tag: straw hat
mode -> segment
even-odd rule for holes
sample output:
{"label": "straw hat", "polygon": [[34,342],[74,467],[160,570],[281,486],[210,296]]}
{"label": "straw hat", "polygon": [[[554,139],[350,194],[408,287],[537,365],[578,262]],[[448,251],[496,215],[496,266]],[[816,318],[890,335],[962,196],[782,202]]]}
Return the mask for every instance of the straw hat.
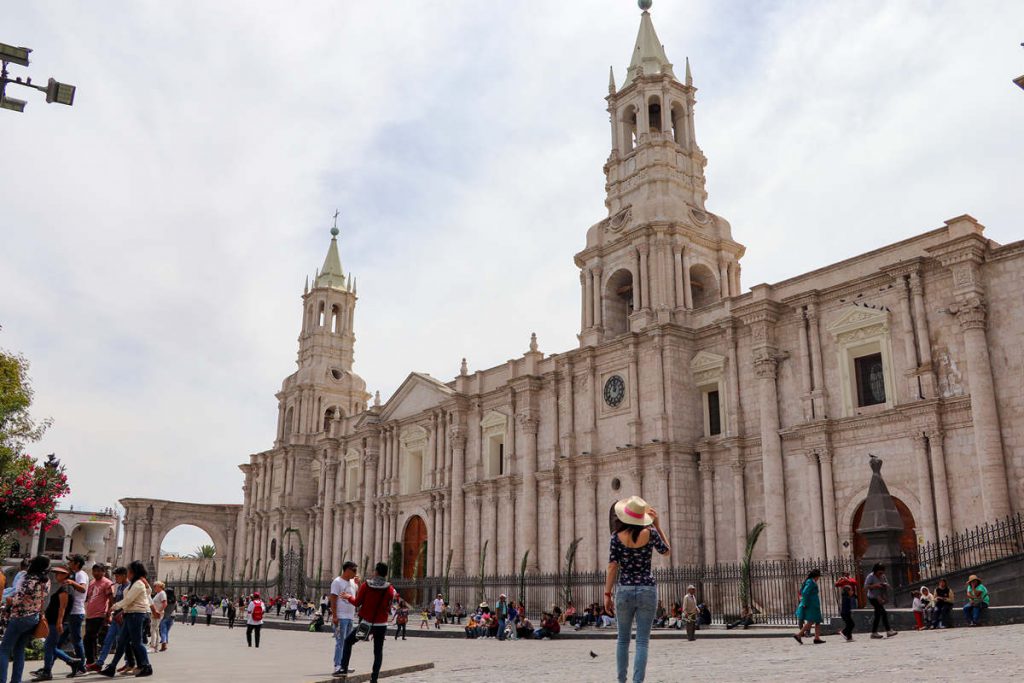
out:
{"label": "straw hat", "polygon": [[614,506],[615,514],[619,520],[626,524],[633,525],[648,526],[652,524],[653,520],[648,513],[649,506],[643,499],[637,496],[631,496],[630,498],[624,499],[617,502]]}
{"label": "straw hat", "polygon": [[974,581],[978,581],[980,584],[981,580],[977,575],[972,574],[969,578],[966,583],[969,584]]}
{"label": "straw hat", "polygon": [[70,571],[67,568],[59,566],[51,567],[50,571],[54,573],[62,573],[66,575],[70,575]]}

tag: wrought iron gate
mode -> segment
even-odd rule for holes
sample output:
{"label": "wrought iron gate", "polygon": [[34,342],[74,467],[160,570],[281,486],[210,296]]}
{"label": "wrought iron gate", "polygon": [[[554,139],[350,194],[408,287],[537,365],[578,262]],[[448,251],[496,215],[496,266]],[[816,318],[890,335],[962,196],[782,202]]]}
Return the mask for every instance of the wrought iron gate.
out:
{"label": "wrought iron gate", "polygon": [[289,596],[293,595],[300,598],[305,598],[305,589],[301,554],[297,552],[294,548],[289,548],[287,552],[282,555],[281,560],[281,574],[282,578],[281,595],[285,596]]}

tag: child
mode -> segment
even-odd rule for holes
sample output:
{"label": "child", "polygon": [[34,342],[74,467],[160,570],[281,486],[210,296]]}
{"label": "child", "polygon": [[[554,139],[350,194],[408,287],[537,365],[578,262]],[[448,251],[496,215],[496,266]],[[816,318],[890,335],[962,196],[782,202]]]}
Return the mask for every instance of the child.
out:
{"label": "child", "polygon": [[421,629],[425,628],[429,628],[429,612],[427,609],[423,609],[421,613],[421,620],[420,627]]}
{"label": "child", "polygon": [[921,599],[924,615],[925,628],[927,628],[933,623],[935,607],[933,603],[933,596],[928,587],[923,585],[921,588]]}
{"label": "child", "polygon": [[403,640],[406,640],[406,631],[409,614],[409,610],[408,605],[403,601],[400,602],[398,607],[395,612],[395,619],[396,629],[394,638],[397,640],[400,634]]}
{"label": "child", "polygon": [[854,629],[854,621],[852,617],[852,611],[857,607],[856,588],[857,584],[855,579],[851,578],[849,574],[844,572],[836,582],[835,587],[840,588],[842,592],[840,599],[840,614],[844,622],[844,628],[840,631],[846,642],[853,642],[852,633]]}
{"label": "child", "polygon": [[197,604],[193,604],[189,611],[190,621],[190,625],[195,625],[196,619],[198,615],[198,609]]}
{"label": "child", "polygon": [[923,630],[924,626],[924,608],[921,596],[921,592],[918,589],[912,592],[913,599],[912,604],[912,610],[914,617],[916,626],[915,627],[916,630]]}
{"label": "child", "polygon": [[474,639],[478,637],[478,624],[474,616],[470,616],[465,627],[466,639]]}

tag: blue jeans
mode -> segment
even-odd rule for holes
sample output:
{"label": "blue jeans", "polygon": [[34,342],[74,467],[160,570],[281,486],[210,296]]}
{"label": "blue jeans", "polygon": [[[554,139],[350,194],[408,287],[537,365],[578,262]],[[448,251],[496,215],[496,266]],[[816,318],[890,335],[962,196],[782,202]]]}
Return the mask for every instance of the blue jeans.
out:
{"label": "blue jeans", "polygon": [[85,619],[85,613],[81,614],[71,614],[66,617],[66,628],[68,629],[70,642],[74,650],[74,656],[84,662],[85,660],[85,653],[83,639],[83,627]]}
{"label": "blue jeans", "polygon": [[143,640],[144,625],[150,618],[149,613],[125,613],[122,629],[113,661],[109,666],[116,669],[121,658],[129,648],[134,653],[136,667],[149,666],[147,650]]}
{"label": "blue jeans", "polygon": [[334,652],[334,665],[335,669],[339,669],[342,663],[344,643],[352,628],[352,619],[339,618],[338,623],[334,628],[335,645]]}
{"label": "blue jeans", "polygon": [[505,636],[506,618],[499,618],[498,623],[498,630],[497,637],[499,641],[505,640]]}
{"label": "blue jeans", "polygon": [[633,683],[640,683],[644,681],[648,655],[648,649],[650,634],[657,608],[657,590],[655,586],[628,586],[618,585],[615,594],[615,615],[617,627],[617,643],[616,658],[618,679],[619,683],[626,683],[628,670],[629,648],[634,617],[636,622],[636,650],[634,661]]}
{"label": "blue jeans", "polygon": [[117,622],[112,620],[108,627],[106,635],[100,651],[97,656],[96,663],[102,666],[107,656],[113,648],[115,651],[122,628]]}
{"label": "blue jeans", "polygon": [[25,659],[25,648],[32,639],[33,632],[39,621],[39,614],[14,618],[9,621],[0,646],[0,683],[7,683],[8,662],[13,661],[11,681],[15,683],[21,683]]}
{"label": "blue jeans", "polygon": [[968,624],[979,625],[984,608],[988,605],[983,603],[975,605],[973,605],[969,602],[964,605],[963,611]]}
{"label": "blue jeans", "polygon": [[159,621],[159,639],[160,643],[165,644],[169,642],[169,632],[174,622],[174,614],[166,615]]}
{"label": "blue jeans", "polygon": [[47,638],[46,636],[44,647],[44,668],[46,672],[51,672],[55,659],[59,659],[70,665],[73,660],[69,655],[62,650],[58,648],[58,643],[62,635],[57,633],[56,624],[50,623]]}

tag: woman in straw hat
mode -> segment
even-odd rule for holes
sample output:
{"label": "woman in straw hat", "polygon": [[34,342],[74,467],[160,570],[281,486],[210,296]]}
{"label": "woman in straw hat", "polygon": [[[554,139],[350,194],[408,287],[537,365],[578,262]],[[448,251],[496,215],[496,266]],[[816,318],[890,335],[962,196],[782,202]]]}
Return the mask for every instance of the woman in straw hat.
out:
{"label": "woman in straw hat", "polygon": [[615,503],[615,528],[610,540],[610,550],[605,591],[605,609],[615,615],[617,626],[617,673],[619,683],[625,683],[627,678],[629,647],[633,621],[636,621],[636,651],[634,661],[633,683],[640,683],[644,680],[648,653],[649,638],[657,607],[657,592],[651,568],[652,550],[666,555],[670,549],[666,534],[660,527],[657,512],[640,497],[634,496]]}

